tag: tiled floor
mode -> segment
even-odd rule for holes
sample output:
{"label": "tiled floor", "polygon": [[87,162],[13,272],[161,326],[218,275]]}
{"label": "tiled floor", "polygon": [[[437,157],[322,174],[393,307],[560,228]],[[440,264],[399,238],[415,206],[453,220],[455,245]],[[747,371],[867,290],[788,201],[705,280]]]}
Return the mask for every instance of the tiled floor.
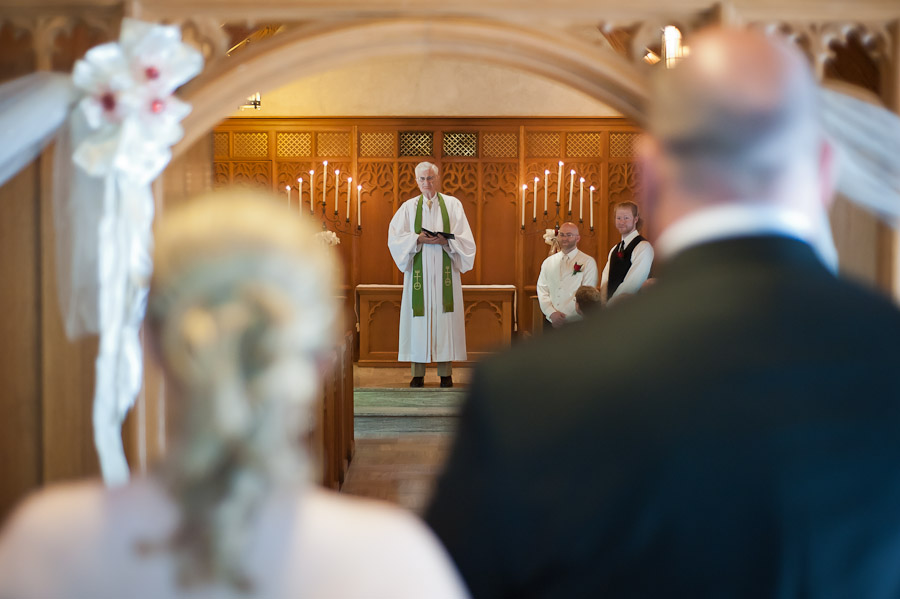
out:
{"label": "tiled floor", "polygon": [[357,368],[354,373],[355,387],[359,389],[355,420],[356,434],[356,451],[342,488],[344,493],[389,501],[419,513],[424,509],[447,456],[456,422],[456,413],[465,393],[465,384],[469,379],[469,369],[454,368],[454,389],[442,389],[438,387],[439,380],[432,367],[427,370],[425,388],[414,390],[408,387],[410,372],[408,368]]}

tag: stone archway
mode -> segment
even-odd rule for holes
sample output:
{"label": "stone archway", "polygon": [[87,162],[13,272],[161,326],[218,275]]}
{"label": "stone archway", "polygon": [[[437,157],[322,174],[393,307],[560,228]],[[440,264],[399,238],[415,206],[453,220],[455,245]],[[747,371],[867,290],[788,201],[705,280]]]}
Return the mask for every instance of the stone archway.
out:
{"label": "stone archway", "polygon": [[315,24],[280,35],[234,58],[216,63],[184,89],[182,97],[193,105],[193,113],[184,121],[185,137],[174,150],[176,157],[229,114],[246,98],[248,89],[264,91],[276,88],[296,79],[347,65],[364,58],[397,56],[410,53],[475,59],[518,69],[554,80],[607,104],[641,123],[647,88],[644,74],[620,56],[554,30],[542,30],[501,22],[459,18],[435,19],[400,19],[346,22],[330,25]]}

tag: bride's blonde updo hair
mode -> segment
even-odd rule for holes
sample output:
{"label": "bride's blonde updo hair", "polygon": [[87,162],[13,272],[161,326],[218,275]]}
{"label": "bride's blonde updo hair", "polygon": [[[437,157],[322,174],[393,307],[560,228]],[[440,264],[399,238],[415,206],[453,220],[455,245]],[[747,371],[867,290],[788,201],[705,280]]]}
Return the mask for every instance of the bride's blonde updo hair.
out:
{"label": "bride's blonde updo hair", "polygon": [[340,269],[332,253],[315,238],[315,227],[266,194],[244,190],[208,194],[164,215],[156,232],[155,266],[148,303],[147,324],[177,406],[175,443],[162,468],[163,481],[182,512],[179,528],[170,545],[177,556],[182,584],[216,581],[247,590],[251,587],[240,569],[247,525],[263,500],[274,487],[306,478],[306,452],[298,445],[310,428],[311,403],[321,391],[320,362],[335,345],[339,309],[335,295]]}

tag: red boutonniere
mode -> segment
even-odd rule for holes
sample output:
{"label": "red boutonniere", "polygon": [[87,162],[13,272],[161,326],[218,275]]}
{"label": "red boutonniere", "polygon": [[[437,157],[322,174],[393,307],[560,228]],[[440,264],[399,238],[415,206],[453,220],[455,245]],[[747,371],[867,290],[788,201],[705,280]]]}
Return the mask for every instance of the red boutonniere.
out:
{"label": "red boutonniere", "polygon": [[624,257],[624,252],[620,250],[621,251],[617,251],[617,256],[619,259],[623,259]]}
{"label": "red boutonniere", "polygon": [[573,271],[573,275],[577,274],[582,271],[583,267],[583,264],[575,263],[574,266]]}

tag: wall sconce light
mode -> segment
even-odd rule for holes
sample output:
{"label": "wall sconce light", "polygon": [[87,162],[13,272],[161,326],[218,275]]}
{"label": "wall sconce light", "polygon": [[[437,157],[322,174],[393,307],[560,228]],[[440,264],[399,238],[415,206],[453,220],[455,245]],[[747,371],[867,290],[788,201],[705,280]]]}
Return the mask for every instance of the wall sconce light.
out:
{"label": "wall sconce light", "polygon": [[687,47],[682,44],[682,36],[681,32],[677,27],[671,26],[666,26],[663,31],[662,40],[662,50],[666,68],[673,68],[682,58],[688,54]]}
{"label": "wall sconce light", "polygon": [[240,106],[240,110],[251,110],[249,109],[257,110],[261,110],[261,96],[259,92],[255,93],[247,98],[246,103]]}

